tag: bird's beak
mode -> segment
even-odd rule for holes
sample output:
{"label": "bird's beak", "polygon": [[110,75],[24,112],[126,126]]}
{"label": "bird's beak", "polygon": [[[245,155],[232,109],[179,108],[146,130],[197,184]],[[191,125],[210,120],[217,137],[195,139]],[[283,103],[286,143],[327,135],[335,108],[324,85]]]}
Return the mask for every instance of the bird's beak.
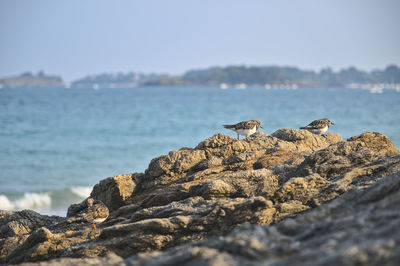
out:
{"label": "bird's beak", "polygon": [[332,122],[331,123],[332,125],[336,125]]}
{"label": "bird's beak", "polygon": [[260,124],[260,128],[263,129],[263,128]]}

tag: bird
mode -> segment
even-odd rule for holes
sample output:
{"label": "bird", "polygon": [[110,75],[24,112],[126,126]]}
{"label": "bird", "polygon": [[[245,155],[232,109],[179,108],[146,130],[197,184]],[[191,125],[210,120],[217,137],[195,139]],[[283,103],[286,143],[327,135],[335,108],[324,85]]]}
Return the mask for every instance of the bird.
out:
{"label": "bird", "polygon": [[259,128],[263,128],[261,125],[260,121],[256,120],[246,120],[248,121],[243,121],[233,125],[223,125],[225,128],[230,129],[237,133],[237,138],[239,141],[239,135],[242,135],[247,137],[244,139],[248,140],[248,136],[249,136],[255,133]]}
{"label": "bird", "polygon": [[334,124],[331,120],[327,118],[322,118],[324,119],[319,119],[312,122],[308,125],[303,127],[300,127],[300,129],[304,129],[309,131],[315,134],[321,135],[325,133],[328,129],[331,124],[334,125]]}
{"label": "bird", "polygon": [[86,200],[79,204],[75,204],[71,205],[68,209],[67,217],[74,216],[78,220],[82,220],[90,222],[93,224],[93,229],[97,230],[96,229],[96,223],[101,223],[107,219],[109,214],[108,207],[101,201],[90,197],[86,199]]}

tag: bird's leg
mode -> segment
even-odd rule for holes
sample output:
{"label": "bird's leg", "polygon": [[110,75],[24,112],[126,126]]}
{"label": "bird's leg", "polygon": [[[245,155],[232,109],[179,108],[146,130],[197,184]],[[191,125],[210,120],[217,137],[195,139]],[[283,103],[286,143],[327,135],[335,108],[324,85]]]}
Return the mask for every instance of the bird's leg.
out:
{"label": "bird's leg", "polygon": [[239,141],[239,134],[237,134],[237,138]]}
{"label": "bird's leg", "polygon": [[96,225],[97,224],[93,223],[93,229],[96,230]]}
{"label": "bird's leg", "polygon": [[252,139],[248,138],[248,136],[246,136],[246,139],[249,143],[253,141]]}

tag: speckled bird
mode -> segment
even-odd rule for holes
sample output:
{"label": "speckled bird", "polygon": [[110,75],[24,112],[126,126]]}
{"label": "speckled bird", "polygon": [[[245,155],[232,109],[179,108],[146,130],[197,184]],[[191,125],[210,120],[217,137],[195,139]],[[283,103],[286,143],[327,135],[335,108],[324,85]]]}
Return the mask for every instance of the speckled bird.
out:
{"label": "speckled bird", "polygon": [[334,124],[331,120],[327,118],[322,118],[324,119],[319,119],[312,122],[308,125],[303,127],[300,127],[300,129],[304,129],[316,134],[320,135],[325,133],[328,129],[331,124],[334,125]]}
{"label": "speckled bird", "polygon": [[101,223],[108,218],[109,212],[108,207],[102,202],[93,198],[88,198],[83,202],[79,204],[72,204],[68,210],[67,217],[75,217],[74,221],[75,220],[81,220],[91,222],[93,225],[93,229],[96,229],[96,224]]}
{"label": "speckled bird", "polygon": [[239,123],[232,125],[222,125],[226,128],[232,130],[237,133],[237,138],[239,141],[239,135],[245,136],[246,138],[244,139],[248,140],[248,136],[249,136],[255,133],[259,128],[263,128],[261,125],[260,121],[256,120],[246,120],[248,121],[243,121]]}

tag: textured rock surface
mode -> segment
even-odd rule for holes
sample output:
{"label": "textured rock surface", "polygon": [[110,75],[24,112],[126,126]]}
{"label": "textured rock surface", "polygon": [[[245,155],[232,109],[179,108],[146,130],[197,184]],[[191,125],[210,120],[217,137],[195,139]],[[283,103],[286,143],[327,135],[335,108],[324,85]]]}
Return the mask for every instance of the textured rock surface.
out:
{"label": "textured rock surface", "polygon": [[118,208],[123,205],[124,201],[131,196],[136,186],[137,181],[140,179],[140,174],[128,174],[124,175],[120,175],[108,178],[103,180],[99,183],[95,185],[90,196],[104,203],[109,209],[113,210]]}
{"label": "textured rock surface", "polygon": [[400,198],[400,175],[398,173],[382,180],[368,188],[352,190],[340,197],[311,211],[286,219],[275,225],[267,226],[251,225],[247,224],[236,229],[226,236],[222,237],[215,237],[194,243],[179,246],[163,252],[141,253],[126,259],[127,264],[132,265],[273,265],[400,265],[400,214],[399,210]]}
{"label": "textured rock surface", "polygon": [[[145,172],[106,178],[94,187],[91,197],[104,202],[110,210],[109,218],[93,231],[89,223],[65,218],[42,216],[30,211],[35,223],[27,224],[21,212],[0,212],[0,261],[8,263],[46,261],[64,264],[94,264],[98,263],[138,265],[192,264],[205,265],[257,265],[261,263],[275,265],[292,265],[296,262],[313,265],[333,264],[336,259],[344,264],[393,263],[398,261],[400,222],[399,216],[400,190],[400,155],[388,138],[379,133],[365,133],[343,141],[339,135],[332,133],[322,136],[292,129],[281,129],[271,135],[255,133],[251,142],[239,141],[229,136],[218,134],[202,142],[194,149],[185,148],[153,159]],[[83,262],[72,258],[86,258]]]}

